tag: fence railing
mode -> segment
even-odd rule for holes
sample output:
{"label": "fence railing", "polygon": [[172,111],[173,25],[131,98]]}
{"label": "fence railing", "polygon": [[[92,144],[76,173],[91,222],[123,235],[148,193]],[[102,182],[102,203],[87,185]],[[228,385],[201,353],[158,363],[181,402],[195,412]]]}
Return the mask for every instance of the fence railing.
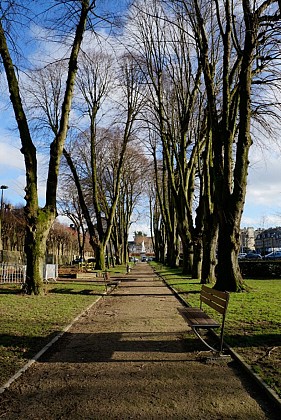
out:
{"label": "fence railing", "polygon": [[26,279],[26,265],[8,264],[3,263],[1,264],[0,265],[0,283],[24,283]]}
{"label": "fence railing", "polygon": [[[0,283],[25,283],[26,279],[26,265],[10,264],[2,263],[0,266]],[[58,264],[46,264],[44,267],[43,277],[45,282],[51,279],[55,280],[58,276]]]}

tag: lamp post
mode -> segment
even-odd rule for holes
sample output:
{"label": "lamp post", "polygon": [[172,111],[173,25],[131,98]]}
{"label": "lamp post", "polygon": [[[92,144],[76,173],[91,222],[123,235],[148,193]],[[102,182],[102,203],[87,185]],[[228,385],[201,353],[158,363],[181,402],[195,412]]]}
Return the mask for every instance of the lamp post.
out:
{"label": "lamp post", "polygon": [[[1,205],[0,222],[0,248],[1,252],[3,250],[2,235],[2,223],[4,216],[4,190],[9,188],[7,187],[9,186],[3,185],[0,186],[1,192]],[[3,255],[1,255],[1,260],[3,260]]]}

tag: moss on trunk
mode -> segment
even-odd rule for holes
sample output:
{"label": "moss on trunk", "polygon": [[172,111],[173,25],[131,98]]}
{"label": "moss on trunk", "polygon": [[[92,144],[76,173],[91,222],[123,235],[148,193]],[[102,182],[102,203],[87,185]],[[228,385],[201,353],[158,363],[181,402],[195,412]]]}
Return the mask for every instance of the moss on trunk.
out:
{"label": "moss on trunk", "polygon": [[28,211],[26,206],[26,220],[27,224],[26,229],[25,248],[27,267],[26,277],[27,291],[30,294],[39,295],[43,295],[43,272],[45,263],[46,245],[46,241],[51,227],[54,221],[56,216],[55,212],[44,209],[38,209],[35,214]]}

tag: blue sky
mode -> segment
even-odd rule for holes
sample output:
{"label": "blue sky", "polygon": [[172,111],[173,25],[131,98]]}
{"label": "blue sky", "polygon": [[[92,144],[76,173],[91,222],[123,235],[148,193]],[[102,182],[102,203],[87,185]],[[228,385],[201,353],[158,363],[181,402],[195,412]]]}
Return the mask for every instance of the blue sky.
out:
{"label": "blue sky", "polygon": [[249,226],[265,228],[276,226],[281,226],[281,152],[278,148],[271,144],[271,149],[267,151],[262,152],[253,146],[250,155],[250,162],[246,200],[242,222],[242,226]]}
{"label": "blue sky", "polygon": [[[247,196],[242,221],[242,227],[250,226],[267,228],[273,226],[281,225],[281,154],[269,152],[263,155],[253,148],[251,154],[251,165],[249,170]],[[15,205],[20,204],[24,204],[24,196],[25,174],[23,158],[20,152],[20,146],[17,133],[10,131],[9,118],[5,118],[5,125],[2,118],[2,123],[0,129],[0,185],[6,185],[10,188],[4,192],[4,196],[7,201]],[[134,230],[145,230],[148,232],[149,225],[146,216],[143,221],[139,221]],[[43,198],[44,191],[43,182],[41,192]],[[148,210],[145,210],[146,215]]]}
{"label": "blue sky", "polygon": [[[281,225],[281,151],[271,143],[268,151],[262,151],[253,145],[250,157],[250,163],[246,201],[242,222],[242,227],[250,226],[268,228],[266,227]],[[20,204],[24,205],[25,170],[24,166],[23,157],[20,151],[20,144],[18,134],[15,128],[15,122],[10,108],[6,108],[9,101],[4,82],[0,78],[0,185],[6,185],[10,188],[4,191],[4,199],[14,205]],[[109,5],[113,10],[116,8],[120,9],[126,8],[127,0],[119,1],[109,0],[106,2],[96,2],[106,9]],[[138,222],[133,228],[133,230],[143,230],[149,233],[149,229],[147,216],[147,209],[144,212],[144,220]],[[44,200],[44,173],[40,172],[42,183],[39,179],[39,192]],[[39,155],[39,165],[43,168],[44,157]]]}

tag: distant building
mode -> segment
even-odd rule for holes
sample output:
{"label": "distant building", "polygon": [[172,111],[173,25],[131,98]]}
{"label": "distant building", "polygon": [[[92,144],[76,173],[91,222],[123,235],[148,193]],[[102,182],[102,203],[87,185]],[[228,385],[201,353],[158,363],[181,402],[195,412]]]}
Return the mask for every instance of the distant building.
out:
{"label": "distant building", "polygon": [[153,247],[152,238],[144,235],[136,235],[133,241],[128,242],[129,253],[133,255],[139,255],[143,253],[143,249],[145,249],[145,253],[148,254],[153,254],[154,252]]}
{"label": "distant building", "polygon": [[255,249],[255,229],[252,227],[244,227],[244,228],[240,230],[240,251],[243,252],[247,252]]}
{"label": "distant building", "polygon": [[273,251],[280,250],[281,250],[281,227],[276,227],[260,231],[256,237],[255,242],[255,248],[257,252],[263,254],[263,255]]}

